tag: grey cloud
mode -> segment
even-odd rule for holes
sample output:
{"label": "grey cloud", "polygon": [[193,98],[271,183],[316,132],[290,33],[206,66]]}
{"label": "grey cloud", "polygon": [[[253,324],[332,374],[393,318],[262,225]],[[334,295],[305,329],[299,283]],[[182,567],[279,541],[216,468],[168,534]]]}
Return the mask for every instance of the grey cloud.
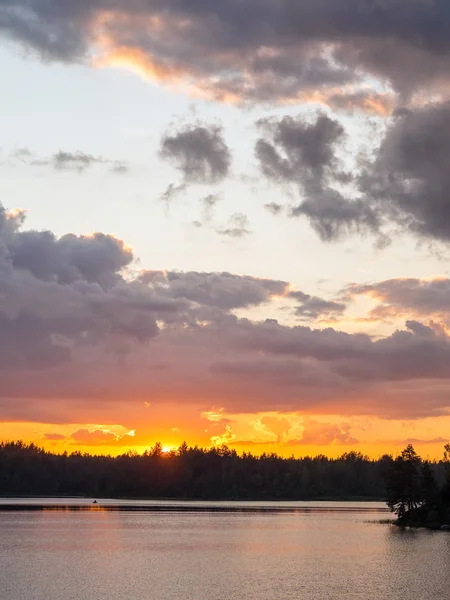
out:
{"label": "grey cloud", "polygon": [[27,162],[32,156],[33,155],[31,151],[26,147],[22,147],[13,152],[12,157],[13,159],[17,159],[21,161],[22,162]]}
{"label": "grey cloud", "polygon": [[79,280],[107,285],[121,276],[118,273],[133,261],[133,253],[122,241],[112,236],[96,233],[91,236],[76,236],[70,233],[58,239],[50,231],[19,231],[8,245],[9,257],[14,268],[27,270],[39,279],[66,284]]}
{"label": "grey cloud", "polygon": [[[266,386],[278,386],[282,394],[287,396],[295,390],[303,390],[309,395],[313,397],[315,390],[320,390],[318,394],[329,395],[333,389],[338,390],[345,386],[344,378],[334,372],[326,366],[310,361],[301,361],[279,356],[270,355],[256,357],[240,356],[236,359],[231,357],[214,362],[211,366],[211,372],[217,378],[222,377],[237,381],[243,387],[247,387],[251,381],[255,381]],[[293,406],[289,401],[286,405],[276,406],[280,410],[289,410],[289,406]],[[241,410],[250,412],[254,409],[244,406]],[[256,411],[261,412],[260,405]],[[297,410],[300,404],[296,404]],[[275,403],[271,406],[275,408]]]}
{"label": "grey cloud", "polygon": [[321,298],[308,295],[301,292],[291,292],[286,296],[299,301],[299,305],[295,309],[295,314],[299,317],[306,319],[331,318],[335,318],[343,313],[346,309],[346,304],[340,302],[325,300]]}
{"label": "grey cloud", "polygon": [[216,231],[221,235],[232,238],[242,238],[247,236],[251,234],[249,218],[244,214],[240,213],[236,213],[230,217],[227,226]]}
{"label": "grey cloud", "polygon": [[223,137],[222,129],[217,126],[199,126],[188,126],[172,135],[166,133],[161,142],[161,156],[172,163],[182,174],[185,182],[209,184],[220,182],[228,176],[230,170],[232,159],[231,153]]}
{"label": "grey cloud", "polygon": [[333,179],[338,168],[339,164],[336,154],[336,144],[342,142],[345,133],[341,124],[324,114],[320,114],[315,121],[311,123],[301,117],[296,118],[288,116],[279,119],[261,119],[258,124],[267,137],[258,139],[255,150],[263,174],[267,177],[281,182],[296,182],[306,188],[318,185],[323,186]]}
{"label": "grey cloud", "polygon": [[327,242],[337,240],[355,232],[360,233],[369,232],[375,234],[379,232],[380,224],[380,217],[376,210],[369,204],[360,199],[350,200],[344,197],[339,191],[329,188],[322,191],[318,191],[315,195],[304,201],[291,211],[293,217],[306,216],[322,240]]}
{"label": "grey cloud", "polygon": [[86,3],[77,10],[56,5],[50,5],[40,0],[35,0],[31,2],[8,0],[3,0],[0,4],[0,33],[3,37],[17,41],[26,47],[35,51],[45,60],[71,61],[84,61],[89,44],[87,27],[89,7]]}
{"label": "grey cloud", "polygon": [[310,359],[332,365],[335,372],[344,378],[361,382],[430,378],[445,379],[449,376],[450,344],[449,339],[414,321],[407,322],[407,330],[398,331],[387,337],[376,341],[366,334],[347,334],[330,328],[323,330],[314,330],[307,327],[284,327],[273,321],[267,321],[263,324],[257,324],[241,321],[236,328],[229,327],[230,342],[240,348],[277,356],[296,357],[301,360]]}
{"label": "grey cloud", "polygon": [[104,162],[102,158],[96,157],[91,155],[87,155],[81,152],[73,153],[62,151],[58,151],[53,157],[52,161],[55,168],[60,170],[69,169],[73,169],[81,172],[95,164]]}
{"label": "grey cloud", "polygon": [[283,184],[294,184],[298,186],[300,195],[304,198],[300,204],[291,210],[291,216],[305,216],[324,241],[335,240],[350,232],[377,231],[379,227],[379,219],[374,209],[359,198],[347,198],[333,186],[349,183],[351,179],[346,172],[342,170],[338,154],[338,146],[344,141],[345,133],[342,124],[321,113],[313,123],[301,117],[295,118],[286,116],[278,120],[268,119],[258,122],[266,136],[257,141],[255,151],[262,173],[268,178]]}
{"label": "grey cloud", "polygon": [[288,298],[291,298],[302,303],[306,302],[307,301],[311,298],[311,296],[301,291],[296,290],[298,291],[290,291],[287,295]]}
{"label": "grey cloud", "polygon": [[168,185],[165,191],[161,196],[161,200],[169,204],[179,195],[183,193],[187,189],[187,185],[184,183],[178,185],[174,183]]}
{"label": "grey cloud", "polygon": [[284,295],[288,286],[286,282],[235,275],[230,273],[169,272],[147,271],[141,276],[142,280],[159,294],[168,296],[172,298],[182,298],[203,305],[215,307],[225,310],[244,308],[261,304],[268,301],[273,297],[279,295]]}
{"label": "grey cloud", "polygon": [[222,194],[209,194],[201,199],[201,203],[203,207],[203,218],[204,222],[208,223],[212,220],[215,206],[222,200]]}
{"label": "grey cloud", "polygon": [[283,212],[283,206],[280,204],[273,202],[264,205],[264,208],[276,216]]}
{"label": "grey cloud", "polygon": [[450,103],[428,105],[425,108],[399,113],[389,129],[378,151],[375,161],[361,176],[360,185],[362,192],[366,194],[367,202],[376,202],[385,219],[394,222],[416,235],[434,240],[450,242],[450,172],[448,166],[450,158],[450,140],[448,133],[450,126]]}
{"label": "grey cloud", "polygon": [[128,165],[125,161],[119,161],[115,160],[117,161],[112,161],[112,165],[111,170],[113,173],[121,175],[125,174],[129,172],[130,168]]}
{"label": "grey cloud", "polygon": [[60,150],[50,157],[38,157],[33,152],[26,148],[22,148],[12,153],[12,159],[37,167],[43,167],[50,166],[57,170],[66,171],[75,171],[81,173],[97,165],[105,165],[110,167],[111,172],[118,174],[126,174],[129,170],[129,166],[125,161],[119,160],[114,160],[99,156],[95,156],[78,151],[72,152]]}
{"label": "grey cloud", "polygon": [[[40,369],[58,366],[70,359],[70,349],[60,344],[53,337],[54,333],[43,319],[23,314],[11,318],[2,311],[0,313],[0,371],[10,370],[12,372],[17,370]],[[3,283],[0,278],[0,288],[5,289]]]}

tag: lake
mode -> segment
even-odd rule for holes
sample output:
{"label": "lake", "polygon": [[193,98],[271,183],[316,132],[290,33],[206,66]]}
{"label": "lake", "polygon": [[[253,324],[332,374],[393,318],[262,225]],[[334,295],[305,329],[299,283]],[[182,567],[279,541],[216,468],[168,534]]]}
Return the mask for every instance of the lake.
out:
{"label": "lake", "polygon": [[78,499],[20,501],[3,499],[0,504],[0,600],[322,600],[444,600],[450,596],[450,534],[445,532],[405,531],[377,522],[390,516],[381,503],[309,502],[264,503],[156,502],[101,501],[91,509],[91,501]]}

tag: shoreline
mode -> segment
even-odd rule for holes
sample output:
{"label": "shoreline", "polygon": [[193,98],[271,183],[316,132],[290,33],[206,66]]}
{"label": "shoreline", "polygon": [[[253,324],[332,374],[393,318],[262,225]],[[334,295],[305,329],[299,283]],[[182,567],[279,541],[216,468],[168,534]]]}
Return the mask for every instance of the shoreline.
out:
{"label": "shoreline", "polygon": [[143,497],[121,496],[109,497],[95,496],[56,495],[52,496],[30,495],[0,495],[0,502],[3,500],[67,500],[71,499],[82,500],[113,501],[158,502],[184,502],[188,503],[205,502],[231,502],[240,503],[257,502],[261,503],[268,502],[274,503],[303,502],[344,502],[355,503],[359,502],[374,503],[385,503],[385,499],[381,497],[329,497],[317,497],[295,498],[238,498],[234,497],[216,498],[194,498],[172,497]]}
{"label": "shoreline", "polygon": [[90,498],[39,498],[35,497],[25,498],[8,498],[0,504],[0,512],[133,512],[137,513],[150,512],[167,512],[204,513],[208,512],[221,513],[278,513],[282,514],[295,513],[307,514],[312,513],[346,513],[344,512],[383,514],[389,513],[387,507],[377,505],[373,502],[366,502],[362,505],[356,502],[336,501],[262,501],[224,500],[218,501],[200,500],[134,500]]}

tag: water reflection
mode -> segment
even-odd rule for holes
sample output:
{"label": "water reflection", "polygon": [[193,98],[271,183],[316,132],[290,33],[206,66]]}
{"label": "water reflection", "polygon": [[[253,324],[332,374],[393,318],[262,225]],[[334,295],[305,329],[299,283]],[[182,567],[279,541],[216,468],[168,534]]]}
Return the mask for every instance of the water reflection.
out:
{"label": "water reflection", "polygon": [[288,600],[446,600],[450,586],[450,533],[402,530],[373,522],[382,506],[358,505],[356,510],[344,503],[315,507],[288,506],[276,511],[270,506],[251,506],[252,510],[207,510],[203,504],[200,510],[188,510],[182,502],[170,511],[146,506],[144,510],[130,510],[130,506],[61,505],[57,511],[54,505],[43,507],[42,500],[37,511],[0,511],[0,597],[9,600],[176,600],[183,598],[198,600]]}

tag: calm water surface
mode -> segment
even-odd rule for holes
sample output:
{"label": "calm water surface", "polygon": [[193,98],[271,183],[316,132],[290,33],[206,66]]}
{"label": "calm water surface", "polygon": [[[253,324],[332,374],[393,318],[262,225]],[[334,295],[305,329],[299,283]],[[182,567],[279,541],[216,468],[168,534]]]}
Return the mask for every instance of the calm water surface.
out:
{"label": "calm water surface", "polygon": [[[59,510],[48,510],[56,501],[39,499],[34,504],[48,506],[45,511],[2,511],[2,507],[16,501],[0,500],[0,600],[341,600],[448,600],[450,596],[450,534],[443,532],[403,531],[374,522],[387,517],[382,504],[370,503],[220,503],[100,502],[100,507],[92,511],[63,510],[65,505],[89,508],[87,500],[59,500]],[[251,510],[230,511],[234,507]],[[102,511],[103,504],[111,510]]]}

